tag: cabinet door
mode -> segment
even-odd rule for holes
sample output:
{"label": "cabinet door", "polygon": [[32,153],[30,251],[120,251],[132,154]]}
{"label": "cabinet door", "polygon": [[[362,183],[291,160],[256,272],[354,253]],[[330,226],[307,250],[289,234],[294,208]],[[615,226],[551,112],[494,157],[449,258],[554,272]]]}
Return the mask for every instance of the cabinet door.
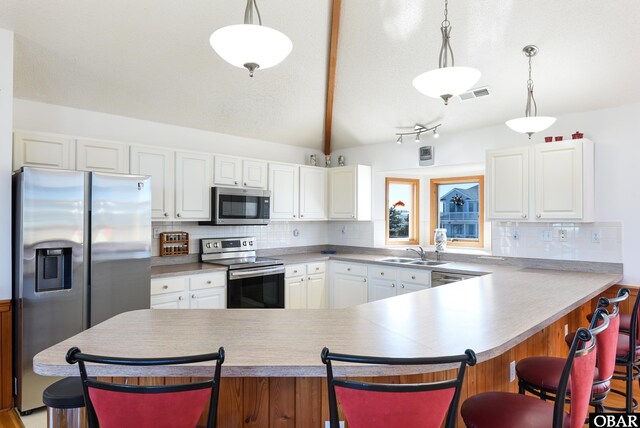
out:
{"label": "cabinet door", "polygon": [[369,278],[368,295],[368,301],[370,302],[387,298],[392,297],[396,295],[396,281],[392,280],[376,278]]}
{"label": "cabinet door", "polygon": [[486,166],[487,194],[487,219],[501,219],[524,220],[528,219],[529,211],[529,147],[523,147],[515,149],[488,152]]}
{"label": "cabinet door", "polygon": [[582,219],[583,197],[582,143],[569,142],[537,145],[533,148],[535,152],[535,215],[537,220],[570,219]]}
{"label": "cabinet door", "polygon": [[243,165],[242,174],[242,183],[244,187],[267,189],[268,185],[268,166],[267,162],[256,161],[252,160],[243,160],[242,165]]}
{"label": "cabinet door", "polygon": [[28,166],[59,169],[75,169],[75,140],[69,137],[43,133],[16,131],[14,132],[13,153],[13,169],[16,170],[23,166]]}
{"label": "cabinet door", "polygon": [[299,209],[299,218],[305,220],[327,220],[327,168],[301,166],[299,171],[300,175],[300,183],[299,198],[300,202]]}
{"label": "cabinet door", "polygon": [[325,274],[321,273],[322,274],[315,274],[307,276],[307,298],[306,307],[309,309],[323,309],[328,307],[328,297]]}
{"label": "cabinet door", "polygon": [[269,163],[269,190],[271,190],[271,219],[292,220],[297,219],[298,213],[298,194],[299,184],[298,167],[293,165]]}
{"label": "cabinet door", "polygon": [[428,285],[421,284],[415,283],[407,283],[401,282],[399,288],[397,289],[397,293],[398,295],[411,293],[417,291],[421,291],[430,288]]}
{"label": "cabinet door", "polygon": [[368,302],[367,301],[367,278],[353,275],[335,274],[332,283],[332,298],[333,308],[344,308]]}
{"label": "cabinet door", "polygon": [[151,176],[152,199],[152,218],[155,220],[170,220],[174,218],[175,182],[175,152],[171,150],[139,146],[131,146],[130,151],[130,170],[132,174],[148,175]]}
{"label": "cabinet door", "polygon": [[76,169],[79,170],[116,173],[129,174],[129,157],[128,146],[122,143],[102,141],[82,140],[76,140]]}
{"label": "cabinet door", "polygon": [[332,169],[329,172],[329,193],[330,197],[329,208],[329,219],[356,219],[356,169],[349,167]]}
{"label": "cabinet door", "polygon": [[156,295],[151,296],[151,309],[188,309],[189,305],[188,292],[183,292],[181,293],[172,293],[168,294]]}
{"label": "cabinet door", "polygon": [[307,307],[307,290],[304,276],[285,279],[285,307],[288,309],[303,309]]}
{"label": "cabinet door", "polygon": [[210,217],[210,195],[211,197],[210,155],[201,153],[176,152],[176,217],[181,220],[208,220]]}
{"label": "cabinet door", "polygon": [[198,290],[190,292],[190,309],[226,309],[226,287],[217,287],[215,288]]}
{"label": "cabinet door", "polygon": [[232,186],[240,186],[242,170],[241,169],[241,159],[239,158],[220,156],[214,156],[214,178],[213,182],[215,185]]}

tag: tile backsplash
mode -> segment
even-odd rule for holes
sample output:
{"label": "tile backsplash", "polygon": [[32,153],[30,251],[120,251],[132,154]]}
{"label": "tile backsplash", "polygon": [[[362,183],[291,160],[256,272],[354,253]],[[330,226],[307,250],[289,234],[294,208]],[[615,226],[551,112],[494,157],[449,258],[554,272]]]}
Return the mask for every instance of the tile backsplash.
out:
{"label": "tile backsplash", "polygon": [[510,222],[492,222],[492,254],[496,256],[588,261],[611,262],[622,262],[622,222],[568,223],[532,223]]}
{"label": "tile backsplash", "polygon": [[155,237],[158,232],[183,231],[190,233],[190,253],[195,254],[199,253],[200,238],[213,238],[253,236],[257,237],[257,244],[259,249],[292,247],[333,244],[369,247],[373,246],[372,222],[273,222],[266,226],[200,226],[196,223],[186,222],[153,222],[154,237],[152,241],[152,256],[159,256],[159,238]]}

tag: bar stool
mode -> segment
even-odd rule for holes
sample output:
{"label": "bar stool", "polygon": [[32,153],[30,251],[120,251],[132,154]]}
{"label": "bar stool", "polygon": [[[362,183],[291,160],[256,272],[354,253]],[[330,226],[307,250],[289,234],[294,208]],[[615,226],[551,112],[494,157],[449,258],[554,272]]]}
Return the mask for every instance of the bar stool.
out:
{"label": "bar stool", "polygon": [[67,377],[56,382],[45,389],[43,393],[43,401],[47,408],[47,428],[87,428],[87,422],[82,382],[81,377]]}

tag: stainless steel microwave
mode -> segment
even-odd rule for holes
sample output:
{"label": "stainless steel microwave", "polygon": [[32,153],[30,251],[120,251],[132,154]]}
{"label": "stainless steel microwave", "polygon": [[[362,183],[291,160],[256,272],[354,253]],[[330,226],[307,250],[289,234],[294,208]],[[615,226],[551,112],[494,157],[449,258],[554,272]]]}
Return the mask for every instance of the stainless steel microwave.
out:
{"label": "stainless steel microwave", "polygon": [[201,225],[265,225],[270,223],[270,214],[271,192],[267,190],[219,187],[213,187],[211,191],[211,221],[205,222],[200,222]]}

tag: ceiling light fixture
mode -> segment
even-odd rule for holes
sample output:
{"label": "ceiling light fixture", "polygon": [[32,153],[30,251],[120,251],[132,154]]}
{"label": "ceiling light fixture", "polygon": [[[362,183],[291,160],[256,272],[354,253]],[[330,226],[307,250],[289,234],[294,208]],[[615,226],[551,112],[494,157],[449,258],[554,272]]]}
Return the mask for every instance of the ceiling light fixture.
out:
{"label": "ceiling light fixture", "polygon": [[438,124],[434,126],[429,127],[420,124],[416,124],[413,129],[413,131],[407,132],[395,133],[398,135],[398,139],[396,141],[397,144],[402,144],[403,136],[408,135],[415,135],[415,142],[420,144],[420,135],[427,132],[433,131],[433,137],[438,139],[439,135],[437,130],[442,124]]}
{"label": "ceiling light fixture", "polygon": [[[210,43],[215,52],[223,59],[234,66],[247,69],[252,78],[256,68],[265,69],[276,65],[283,61],[290,53],[293,46],[291,40],[284,34],[272,28],[263,26],[260,13],[255,0],[247,0],[244,18],[244,24],[233,25],[224,27],[217,30],[210,36]],[[258,19],[258,25],[254,25],[254,9]]]}
{"label": "ceiling light fixture", "polygon": [[[533,81],[531,75],[531,58],[538,53],[538,48],[533,45],[528,45],[523,48],[524,55],[528,57],[528,61],[529,65],[528,72],[527,89],[528,93],[525,111],[525,117],[509,120],[504,123],[515,132],[526,133],[530,139],[533,134],[544,130],[551,126],[557,119],[552,117],[537,116],[537,105],[533,93]],[[533,106],[533,115],[532,112],[532,104]]]}
{"label": "ceiling light fixture", "polygon": [[[454,55],[450,43],[451,24],[448,18],[448,0],[445,0],[444,19],[441,24],[442,43],[439,56],[439,68],[418,75],[413,81],[413,85],[417,90],[425,95],[435,98],[442,98],[447,106],[450,98],[466,91],[478,81],[481,75],[480,71],[474,68],[468,67],[458,67],[454,66]],[[450,57],[451,65],[447,65]]]}

